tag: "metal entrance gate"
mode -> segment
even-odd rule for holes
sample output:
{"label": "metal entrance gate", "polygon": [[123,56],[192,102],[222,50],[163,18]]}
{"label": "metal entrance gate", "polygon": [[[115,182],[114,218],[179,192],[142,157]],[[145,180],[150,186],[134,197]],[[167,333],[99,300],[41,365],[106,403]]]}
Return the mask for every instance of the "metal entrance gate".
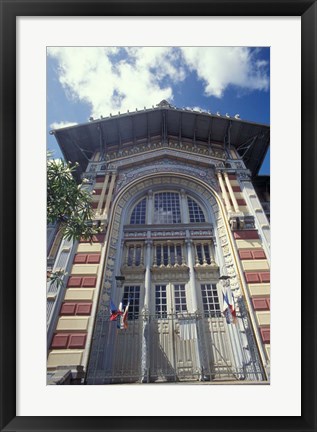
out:
{"label": "metal entrance gate", "polygon": [[149,335],[149,378],[150,382],[169,381],[181,381],[198,380],[201,373],[200,366],[197,327],[196,316],[187,316],[186,319],[173,314],[167,314],[163,317],[150,317],[150,321],[149,326],[150,330]]}
{"label": "metal entrance gate", "polygon": [[[128,329],[124,330],[117,329],[116,323],[108,320],[103,321],[101,334],[94,336],[99,339],[97,351],[92,352],[87,377],[87,384],[135,383],[140,382],[170,382],[199,380],[208,381],[231,381],[243,379],[261,381],[265,378],[246,318],[242,320],[245,335],[247,336],[249,357],[245,356],[245,350],[241,350],[237,344],[237,331],[233,324],[227,325],[223,317],[207,317],[194,314],[179,315],[174,313],[161,316],[155,316],[143,315],[134,320],[129,321]],[[240,354],[240,363],[236,361]]]}

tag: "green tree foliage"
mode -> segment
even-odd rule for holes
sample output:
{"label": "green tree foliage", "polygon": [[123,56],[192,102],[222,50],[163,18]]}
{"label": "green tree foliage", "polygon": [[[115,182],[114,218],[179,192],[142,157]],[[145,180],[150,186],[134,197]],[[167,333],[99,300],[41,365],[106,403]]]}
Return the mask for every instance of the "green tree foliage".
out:
{"label": "green tree foliage", "polygon": [[47,167],[47,219],[48,223],[58,223],[63,234],[63,237],[69,240],[78,240],[82,237],[86,239],[92,239],[93,235],[99,233],[99,228],[93,226],[93,210],[91,206],[91,193],[85,190],[85,182],[77,184],[72,174],[75,170],[78,164],[73,165],[58,159],[50,159],[48,154]]}

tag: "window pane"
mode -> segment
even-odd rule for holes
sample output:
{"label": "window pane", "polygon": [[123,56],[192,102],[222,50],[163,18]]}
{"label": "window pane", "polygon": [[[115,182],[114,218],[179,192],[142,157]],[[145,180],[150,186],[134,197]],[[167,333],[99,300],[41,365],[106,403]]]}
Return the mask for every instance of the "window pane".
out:
{"label": "window pane", "polygon": [[180,266],[182,263],[182,250],[181,245],[177,245],[176,248],[177,260],[177,262]]}
{"label": "window pane", "polygon": [[140,286],[124,286],[123,305],[124,309],[129,299],[130,299],[130,302],[128,314],[128,320],[130,320],[137,319],[139,315],[139,302],[140,290]]}
{"label": "window pane", "polygon": [[134,250],[134,246],[130,246],[128,250],[128,258],[127,262],[128,266],[132,266],[133,264]]}
{"label": "window pane", "polygon": [[166,267],[168,264],[168,247],[169,246],[165,245],[163,247],[163,263]]}
{"label": "window pane", "polygon": [[204,313],[205,317],[221,317],[221,314],[219,300],[216,285],[214,284],[202,284],[201,287],[203,305]]}
{"label": "window pane", "polygon": [[174,285],[174,289],[175,307],[175,311],[178,312],[186,312],[187,310],[186,298],[185,285],[186,284],[176,284],[178,285]]}
{"label": "window pane", "polygon": [[156,193],[154,200],[154,223],[159,224],[170,224],[181,223],[180,204],[179,197],[179,193],[169,192],[163,192],[161,193]]}
{"label": "window pane", "polygon": [[203,264],[203,260],[202,245],[196,245],[197,258],[199,263],[199,264]]}
{"label": "window pane", "polygon": [[205,222],[205,219],[203,211],[197,203],[197,202],[192,199],[192,198],[189,197],[187,198],[188,204],[189,218],[191,223],[196,222]]}
{"label": "window pane", "polygon": [[145,198],[136,205],[131,215],[130,222],[130,224],[145,224],[146,218],[146,198]]}
{"label": "window pane", "polygon": [[138,246],[136,248],[135,264],[137,266],[139,266],[141,262],[141,248],[142,247]]}
{"label": "window pane", "polygon": [[159,267],[162,263],[161,250],[161,245],[157,245],[159,246],[156,246],[156,263]]}
{"label": "window pane", "polygon": [[155,298],[156,310],[155,312],[157,317],[162,318],[166,318],[167,316],[166,294],[166,285],[156,285],[155,288]]}
{"label": "window pane", "polygon": [[170,250],[170,263],[171,265],[175,265],[175,249],[174,245],[171,245],[169,246]]}
{"label": "window pane", "polygon": [[206,259],[207,264],[210,264],[211,263],[210,254],[209,246],[208,244],[204,244],[203,248],[204,248],[205,259]]}

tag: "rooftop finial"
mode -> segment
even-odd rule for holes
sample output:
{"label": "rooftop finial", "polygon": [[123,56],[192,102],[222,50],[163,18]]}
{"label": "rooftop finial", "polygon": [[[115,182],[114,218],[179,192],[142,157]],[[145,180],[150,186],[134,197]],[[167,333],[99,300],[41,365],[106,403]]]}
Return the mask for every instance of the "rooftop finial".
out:
{"label": "rooftop finial", "polygon": [[158,104],[155,106],[162,107],[171,107],[171,106],[168,101],[164,100],[163,100]]}

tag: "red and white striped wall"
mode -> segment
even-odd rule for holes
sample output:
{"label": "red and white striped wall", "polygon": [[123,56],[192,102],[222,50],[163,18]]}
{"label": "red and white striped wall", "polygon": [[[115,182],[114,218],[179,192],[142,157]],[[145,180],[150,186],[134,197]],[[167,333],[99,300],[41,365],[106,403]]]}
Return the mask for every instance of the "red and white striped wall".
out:
{"label": "red and white striped wall", "polygon": [[270,267],[261,242],[257,230],[239,230],[232,233],[234,237],[240,260],[243,270],[249,297],[250,297],[254,314],[259,330],[268,358],[270,358]]}
{"label": "red and white striped wall", "polygon": [[76,253],[74,257],[70,275],[68,279],[64,298],[61,306],[55,331],[50,346],[47,364],[48,369],[54,369],[59,366],[73,366],[84,365],[85,351],[87,347],[88,332],[91,325],[93,301],[96,300],[98,273],[100,269],[101,253],[104,242],[104,234],[94,236],[92,243],[84,240],[78,244]]}

